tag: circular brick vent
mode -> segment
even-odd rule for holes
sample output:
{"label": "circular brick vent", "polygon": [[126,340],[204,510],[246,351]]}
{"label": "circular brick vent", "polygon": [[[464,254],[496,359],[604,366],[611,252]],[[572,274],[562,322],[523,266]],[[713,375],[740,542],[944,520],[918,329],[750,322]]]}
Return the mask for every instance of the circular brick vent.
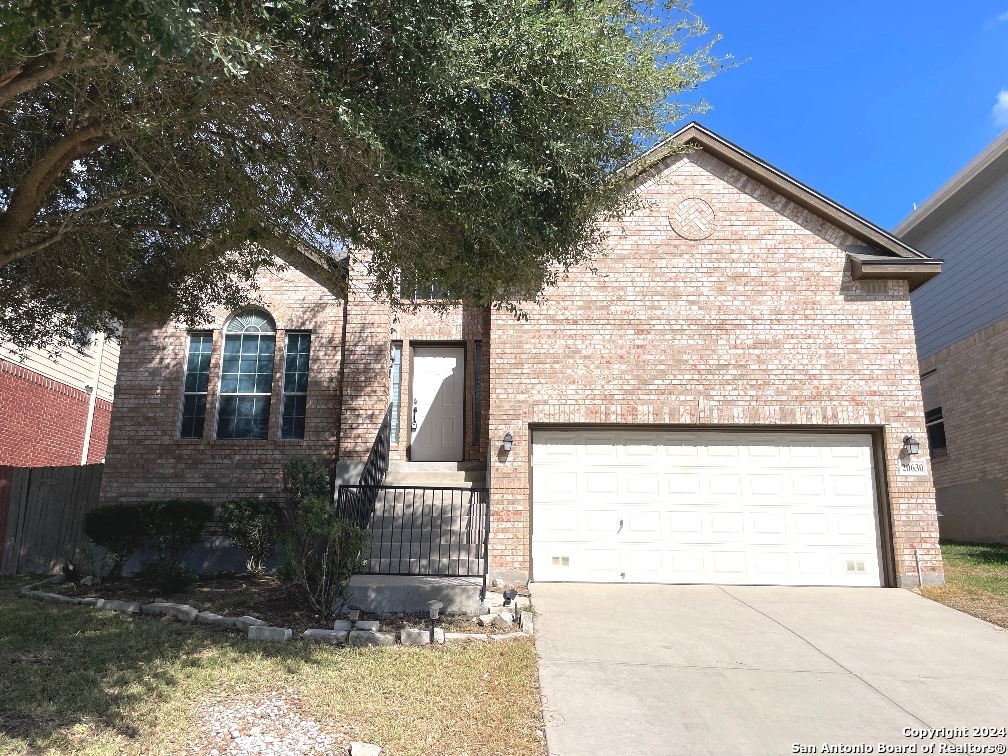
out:
{"label": "circular brick vent", "polygon": [[688,197],[679,202],[670,216],[670,223],[674,231],[680,236],[686,239],[696,241],[709,237],[715,231],[717,224],[716,215],[711,205],[702,198],[694,197]]}

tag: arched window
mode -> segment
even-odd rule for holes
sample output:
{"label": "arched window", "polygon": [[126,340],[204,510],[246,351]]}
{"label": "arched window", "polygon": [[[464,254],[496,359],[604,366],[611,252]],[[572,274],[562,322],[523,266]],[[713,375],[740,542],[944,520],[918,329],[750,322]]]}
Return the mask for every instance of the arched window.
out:
{"label": "arched window", "polygon": [[276,335],[275,324],[268,314],[259,310],[247,310],[234,315],[225,327],[217,424],[217,439],[266,439],[268,433]]}

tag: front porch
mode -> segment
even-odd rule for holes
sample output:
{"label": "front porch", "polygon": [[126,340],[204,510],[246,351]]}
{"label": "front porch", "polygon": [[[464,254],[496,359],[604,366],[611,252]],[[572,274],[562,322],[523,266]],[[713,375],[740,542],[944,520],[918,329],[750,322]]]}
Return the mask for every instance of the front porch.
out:
{"label": "front porch", "polygon": [[[362,555],[360,572],[351,580],[355,603],[372,612],[425,612],[427,600],[442,601],[444,613],[475,614],[486,592],[489,525],[489,495],[484,464],[469,462],[389,462],[386,474],[380,475],[381,462],[373,457],[364,468],[358,485],[339,484],[336,505],[342,516],[357,520],[372,536],[371,548]],[[375,449],[380,454],[380,439]],[[368,484],[368,479],[381,482]]]}

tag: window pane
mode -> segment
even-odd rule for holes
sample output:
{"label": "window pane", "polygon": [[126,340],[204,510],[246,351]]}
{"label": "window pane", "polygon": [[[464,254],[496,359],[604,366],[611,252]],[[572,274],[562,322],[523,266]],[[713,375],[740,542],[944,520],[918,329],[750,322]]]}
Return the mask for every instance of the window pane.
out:
{"label": "window pane", "polygon": [[481,342],[476,342],[474,350],[474,401],[473,424],[473,445],[479,445],[481,438],[482,414],[482,346]]}
{"label": "window pane", "polygon": [[304,439],[306,395],[289,395],[284,397],[282,417],[282,437],[288,439]]}
{"label": "window pane", "polygon": [[927,432],[929,447],[932,453],[947,449],[947,444],[944,423],[938,423],[927,426]]}
{"label": "window pane", "polygon": [[179,437],[189,439],[202,438],[205,424],[206,397],[209,375],[210,358],[212,349],[212,334],[202,333],[190,333],[184,375],[181,419],[179,430]]}
{"label": "window pane", "polygon": [[182,424],[180,436],[187,439],[202,438],[204,429],[205,419],[206,395],[192,395],[184,396]]}
{"label": "window pane", "polygon": [[402,360],[402,343],[394,343],[392,347],[391,388],[391,400],[390,435],[392,443],[398,443],[400,433],[399,424]]}
{"label": "window pane", "polygon": [[227,330],[241,333],[229,333],[225,338],[217,435],[219,438],[264,439],[268,437],[270,398],[272,386],[275,337],[270,333],[260,334],[260,330],[271,331],[272,325],[264,318],[258,315],[234,319]]}
{"label": "window pane", "polygon": [[284,393],[281,417],[281,437],[287,439],[304,439],[306,400],[310,345],[310,334],[298,332],[287,333],[284,380]]}

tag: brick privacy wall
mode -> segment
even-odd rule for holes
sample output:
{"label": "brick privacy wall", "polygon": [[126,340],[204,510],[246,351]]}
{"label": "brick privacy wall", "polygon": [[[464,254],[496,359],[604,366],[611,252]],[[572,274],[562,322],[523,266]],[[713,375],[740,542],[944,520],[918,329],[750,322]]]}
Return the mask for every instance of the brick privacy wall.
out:
{"label": "brick privacy wall", "polygon": [[[59,466],[80,465],[90,398],[88,393],[36,373],[6,360],[0,360],[0,465],[25,466]],[[92,436],[88,456],[88,462],[100,462],[105,454],[112,403],[97,398],[92,428]]]}
{"label": "brick privacy wall", "polygon": [[[258,277],[260,303],[276,319],[277,335],[269,433],[267,440],[214,440],[214,434],[224,323],[231,313],[220,309],[202,330],[214,330],[204,439],[183,441],[177,437],[189,330],[178,322],[160,326],[133,324],[124,328],[114,410],[102,487],[102,502],[155,500],[173,497],[200,498],[215,504],[238,497],[279,497],[282,493],[282,465],[296,455],[332,465],[336,453],[338,414],[338,388],[343,311],[343,299],[292,266],[281,272],[263,273]],[[312,331],[305,440],[279,440],[283,360],[286,330]]]}
{"label": "brick privacy wall", "polygon": [[[412,416],[412,346],[425,342],[452,342],[465,347],[464,461],[477,462],[486,460],[489,398],[489,312],[488,308],[454,307],[442,312],[423,306],[414,311],[394,311],[388,304],[374,301],[368,287],[367,258],[358,258],[351,263],[347,324],[347,355],[344,378],[344,402],[340,448],[340,460],[362,461],[367,458],[391,397],[390,372],[390,348],[393,341],[403,342],[399,422],[399,444],[394,444],[389,455],[392,460],[404,461],[408,458]],[[474,356],[476,341],[482,342],[482,423],[478,435],[473,427],[474,399]]]}
{"label": "brick privacy wall", "polygon": [[933,476],[938,489],[988,479],[1008,481],[1008,319],[1003,319],[920,361],[921,375],[937,368],[946,434],[948,455],[933,460]]}
{"label": "brick privacy wall", "polygon": [[[848,235],[710,156],[696,153],[667,159],[635,186],[648,205],[619,224],[609,224],[605,254],[595,261],[598,275],[578,268],[540,305],[526,305],[530,317],[525,323],[496,312],[491,319],[490,440],[514,433],[514,450],[506,460],[493,449],[490,461],[492,493],[491,570],[529,570],[529,423],[713,424],[883,427],[896,568],[900,585],[917,583],[915,552],[918,548],[925,583],[943,580],[931,478],[895,477],[894,464],[905,434],[926,439],[907,282],[903,281],[852,281],[843,247],[854,242]],[[716,230],[702,242],[683,239],[671,229],[669,216],[688,197],[703,197],[716,212]]]}

